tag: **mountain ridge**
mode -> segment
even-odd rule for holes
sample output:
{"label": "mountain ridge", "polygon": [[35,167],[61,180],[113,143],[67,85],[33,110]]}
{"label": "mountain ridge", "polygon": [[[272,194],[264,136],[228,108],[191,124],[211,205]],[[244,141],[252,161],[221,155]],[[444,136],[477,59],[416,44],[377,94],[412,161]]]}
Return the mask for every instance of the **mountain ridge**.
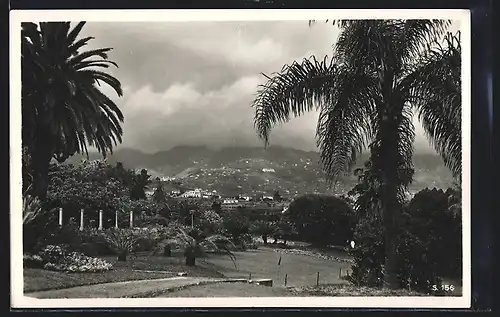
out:
{"label": "mountain ridge", "polygon": [[[176,178],[176,182],[181,182],[185,188],[205,188],[222,192],[228,195],[245,192],[256,192],[269,193],[278,190],[288,194],[293,194],[311,192],[328,192],[324,173],[321,167],[319,153],[314,151],[307,151],[274,145],[267,148],[238,146],[213,149],[206,146],[194,146],[185,145],[174,147],[168,150],[154,153],[146,153],[139,150],[125,148],[116,150],[113,154],[107,156],[108,163],[122,162],[125,168],[136,169],[146,168],[153,177],[163,177]],[[410,188],[415,191],[427,187],[450,187],[453,181],[451,174],[445,166],[440,156],[432,153],[418,153],[413,156],[415,170],[414,181]],[[337,191],[344,192],[352,187],[356,182],[356,177],[351,174],[340,177]],[[354,167],[361,167],[370,154],[363,153],[357,161]],[[74,164],[85,157],[81,155],[76,155],[66,162]],[[102,158],[100,153],[89,153],[89,159],[97,159]]]}

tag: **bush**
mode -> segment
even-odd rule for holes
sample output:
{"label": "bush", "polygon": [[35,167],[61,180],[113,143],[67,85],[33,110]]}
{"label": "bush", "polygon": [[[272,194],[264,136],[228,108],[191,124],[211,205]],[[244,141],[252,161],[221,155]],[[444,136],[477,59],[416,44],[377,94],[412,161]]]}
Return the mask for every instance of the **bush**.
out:
{"label": "bush", "polygon": [[[429,292],[432,285],[439,284],[442,277],[460,278],[462,261],[461,248],[462,244],[461,227],[461,219],[454,213],[449,211],[448,195],[444,191],[435,189],[425,189],[417,193],[405,208],[400,218],[397,249],[399,268],[398,276],[400,287],[423,292]],[[353,283],[369,286],[378,286],[382,285],[384,258],[383,226],[377,218],[367,216],[358,223],[354,238],[356,243],[355,248],[350,250],[355,262],[350,279]]]}
{"label": "bush", "polygon": [[100,272],[107,271],[112,269],[112,264],[102,259],[87,256],[81,253],[76,252],[72,252],[62,258],[57,262],[48,262],[44,265],[44,269],[58,271],[73,272],[71,273],[81,272],[79,273],[88,272]]}
{"label": "bush", "polygon": [[106,271],[112,269],[112,264],[109,263],[101,259],[87,256],[81,253],[72,251],[70,247],[66,245],[48,245],[42,250],[38,256],[27,257],[25,263],[33,263],[33,259],[37,261],[37,266],[49,270],[71,272],[97,272]]}
{"label": "bush", "polygon": [[353,258],[355,263],[352,267],[352,272],[349,278],[350,281],[359,286],[360,285],[374,287],[382,285],[383,277],[383,266],[385,254],[383,239],[383,228],[376,218],[368,218],[368,217],[361,220],[357,226],[354,235],[354,240],[356,244],[354,249],[349,249],[349,253]]}
{"label": "bush", "polygon": [[23,255],[23,264],[25,268],[43,268],[44,263],[42,258],[40,255],[24,254]]}

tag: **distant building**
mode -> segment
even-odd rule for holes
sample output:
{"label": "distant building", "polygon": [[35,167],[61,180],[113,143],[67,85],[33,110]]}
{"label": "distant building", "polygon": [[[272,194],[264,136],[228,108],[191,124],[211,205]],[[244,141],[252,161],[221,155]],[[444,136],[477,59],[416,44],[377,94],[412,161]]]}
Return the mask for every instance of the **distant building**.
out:
{"label": "distant building", "polygon": [[275,169],[271,168],[263,168],[262,171],[263,172],[265,173],[268,172],[274,173],[275,171]]}
{"label": "distant building", "polygon": [[221,208],[224,210],[232,210],[237,209],[237,208],[242,206],[238,199],[227,198],[223,200],[221,204]]}
{"label": "distant building", "polygon": [[201,189],[197,189],[193,190],[187,191],[181,195],[180,196],[180,197],[185,198],[201,198],[203,196],[202,193]]}

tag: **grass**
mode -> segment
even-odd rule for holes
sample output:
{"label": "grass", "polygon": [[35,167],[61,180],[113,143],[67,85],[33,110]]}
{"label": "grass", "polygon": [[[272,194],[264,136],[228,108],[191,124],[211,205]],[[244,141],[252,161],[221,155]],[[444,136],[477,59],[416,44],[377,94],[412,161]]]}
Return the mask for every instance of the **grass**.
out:
{"label": "grass", "polygon": [[185,288],[171,292],[169,292],[157,297],[281,297],[294,295],[292,293],[283,288],[268,287],[245,283],[241,283],[219,283],[195,286]]}
{"label": "grass", "polygon": [[[125,262],[118,262],[115,256],[102,258],[112,263],[114,267],[111,271],[96,273],[72,273],[26,268],[24,270],[24,292],[31,292],[67,288],[86,285],[114,282],[163,278],[175,276],[181,272],[185,272],[188,276],[207,277],[222,277],[222,275],[211,268],[195,267],[186,267],[183,263],[183,259],[179,257],[172,257],[170,258],[159,256],[150,257],[140,256],[136,258],[130,258]],[[158,271],[156,272],[141,272],[137,270],[148,271]]]}
{"label": "grass", "polygon": [[72,273],[51,271],[42,269],[24,269],[24,292],[27,293],[32,292],[67,288],[79,286],[96,284],[114,282],[119,282],[135,280],[162,278],[173,276],[173,274],[161,273],[152,273],[136,272],[125,269],[117,269],[110,271],[99,273]]}
{"label": "grass", "polygon": [[[298,287],[316,285],[318,271],[320,284],[346,283],[344,279],[339,279],[339,271],[342,267],[343,271],[350,267],[349,263],[333,261],[310,256],[276,252],[272,248],[262,247],[256,250],[250,250],[243,252],[235,252],[237,268],[236,270],[233,264],[229,257],[219,256],[212,255],[203,261],[199,261],[200,266],[209,267],[223,274],[227,277],[232,277],[236,278],[241,277],[247,278],[251,274],[253,279],[258,278],[272,278],[274,286],[284,286],[284,281],[285,273],[287,276],[287,286],[293,286]],[[281,254],[281,265],[277,266]]]}

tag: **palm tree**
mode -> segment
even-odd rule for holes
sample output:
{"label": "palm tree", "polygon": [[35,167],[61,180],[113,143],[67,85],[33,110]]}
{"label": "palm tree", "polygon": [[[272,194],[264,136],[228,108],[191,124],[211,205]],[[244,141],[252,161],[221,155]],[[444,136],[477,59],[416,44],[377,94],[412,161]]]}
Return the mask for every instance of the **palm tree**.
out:
{"label": "palm tree", "polygon": [[174,233],[171,237],[164,240],[153,250],[153,254],[155,254],[169,246],[178,246],[184,249],[185,264],[188,266],[196,266],[196,257],[206,256],[209,251],[216,253],[229,255],[236,269],[236,259],[234,254],[232,253],[231,248],[235,248],[234,244],[227,238],[221,235],[217,234],[206,236],[199,230],[195,228],[190,228],[186,230],[179,226],[174,229]]}
{"label": "palm tree", "polygon": [[107,54],[112,48],[104,48],[85,51],[81,50],[93,37],[77,38],[86,22],[80,22],[72,29],[69,22],[43,22],[38,24],[32,23],[22,23],[22,144],[32,156],[31,169],[33,178],[33,195],[43,199],[46,195],[49,162],[54,158],[62,162],[75,153],[88,153],[87,145],[95,147],[104,157],[107,151],[112,152],[113,147],[121,141],[123,116],[117,105],[98,88],[103,83],[109,85],[118,95],[122,96],[121,84],[116,78],[101,70],[111,65],[118,66],[112,61],[108,60]]}
{"label": "palm tree", "polygon": [[[371,172],[378,181],[379,198],[383,216],[385,248],[384,285],[390,288],[397,288],[397,268],[395,231],[406,189],[413,177],[412,156],[413,152],[414,130],[412,119],[413,112],[417,111],[432,143],[445,160],[446,165],[457,175],[461,173],[460,146],[460,46],[456,36],[448,35],[445,42],[449,45],[437,50],[434,44],[443,36],[451,22],[438,20],[348,20],[335,22],[342,30],[334,47],[332,59],[319,61],[314,57],[284,66],[280,72],[267,76],[267,82],[259,87],[253,106],[255,110],[254,124],[260,138],[268,145],[271,128],[314,109],[320,112],[316,135],[322,163],[331,184],[341,172],[348,171],[360,153],[369,147]],[[434,66],[440,67],[434,72]]]}

